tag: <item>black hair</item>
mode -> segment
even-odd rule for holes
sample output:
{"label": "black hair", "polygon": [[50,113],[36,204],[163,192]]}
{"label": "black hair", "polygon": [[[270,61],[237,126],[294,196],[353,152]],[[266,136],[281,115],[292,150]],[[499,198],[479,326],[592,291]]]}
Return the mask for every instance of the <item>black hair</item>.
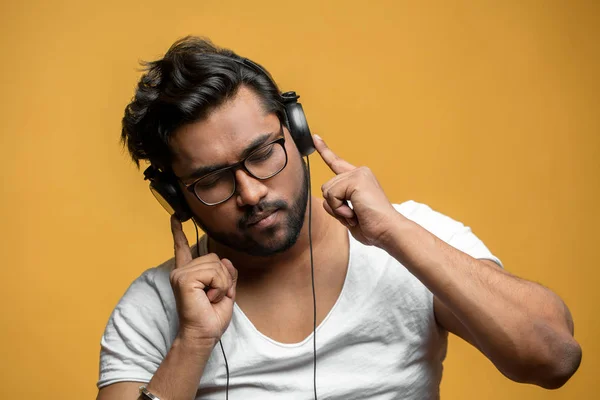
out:
{"label": "black hair", "polygon": [[139,167],[139,160],[146,160],[163,170],[170,170],[172,155],[169,146],[169,141],[174,131],[183,125],[202,120],[213,110],[232,98],[242,85],[248,86],[260,99],[266,113],[275,113],[280,120],[285,123],[285,113],[278,87],[266,70],[261,71],[244,63],[242,58],[231,50],[217,47],[209,39],[192,36],[187,36],[175,42],[161,60],[141,62],[145,72],[138,83],[135,96],[126,108],[122,123],[121,141],[128,150],[135,164]]}

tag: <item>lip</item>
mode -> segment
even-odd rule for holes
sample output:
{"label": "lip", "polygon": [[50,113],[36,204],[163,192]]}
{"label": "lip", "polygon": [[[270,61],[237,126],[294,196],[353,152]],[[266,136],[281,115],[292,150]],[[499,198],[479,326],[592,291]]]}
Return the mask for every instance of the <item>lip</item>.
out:
{"label": "lip", "polygon": [[264,221],[268,219],[270,220],[274,218],[268,218],[272,216],[275,217],[273,214],[277,213],[277,209],[270,211],[255,215],[253,218],[251,218],[247,224],[248,227],[260,226],[264,224],[269,221]]}

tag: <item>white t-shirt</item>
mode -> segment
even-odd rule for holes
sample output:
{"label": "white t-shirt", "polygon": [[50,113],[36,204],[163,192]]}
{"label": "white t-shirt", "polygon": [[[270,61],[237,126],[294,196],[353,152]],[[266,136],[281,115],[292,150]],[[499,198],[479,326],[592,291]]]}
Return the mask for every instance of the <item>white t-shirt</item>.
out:
{"label": "white t-shirt", "polygon": [[[434,315],[432,293],[401,264],[386,252],[376,247],[363,245],[350,235],[348,270],[340,296],[327,316],[317,328],[317,393],[319,399],[359,400],[370,399],[409,399],[413,400],[438,399],[443,360],[446,353],[447,333],[437,325]],[[169,277],[173,264],[172,259],[158,267],[147,270],[133,282],[112,313],[101,341],[99,388],[121,381],[149,381],[167,354],[178,330],[178,316]],[[238,306],[234,305],[232,320],[222,339],[230,371],[229,395],[231,399],[313,399],[313,334],[297,344],[283,344],[261,334]],[[394,207],[401,213],[448,243],[475,258],[492,260],[501,263],[472,232],[470,228],[419,203],[409,201]],[[221,348],[217,344],[209,359],[200,382],[196,399],[225,399],[226,371]],[[206,251],[206,241],[204,237],[200,243],[201,253]]]}

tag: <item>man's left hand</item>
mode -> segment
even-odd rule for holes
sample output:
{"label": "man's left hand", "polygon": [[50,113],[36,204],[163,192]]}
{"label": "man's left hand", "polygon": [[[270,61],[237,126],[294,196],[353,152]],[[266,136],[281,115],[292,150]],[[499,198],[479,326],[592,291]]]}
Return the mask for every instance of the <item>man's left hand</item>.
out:
{"label": "man's left hand", "polygon": [[347,227],[355,238],[363,244],[381,247],[391,228],[402,220],[403,216],[394,209],[373,173],[368,167],[356,167],[336,155],[319,136],[313,135],[315,147],[324,161],[336,175],[336,176],[321,186],[324,199],[323,206],[327,212]]}

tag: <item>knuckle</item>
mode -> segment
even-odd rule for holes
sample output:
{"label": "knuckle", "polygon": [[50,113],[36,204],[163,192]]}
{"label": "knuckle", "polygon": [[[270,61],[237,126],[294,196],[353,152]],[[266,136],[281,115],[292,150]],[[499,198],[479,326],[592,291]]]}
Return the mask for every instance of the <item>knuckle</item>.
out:
{"label": "knuckle", "polygon": [[175,242],[174,247],[174,252],[177,253],[184,251],[185,251],[186,248],[189,249],[189,245],[188,247],[187,243],[179,243]]}
{"label": "knuckle", "polygon": [[215,253],[209,253],[204,256],[204,257],[206,260],[207,261],[219,261],[220,263],[220,260],[217,254]]}
{"label": "knuckle", "polygon": [[179,287],[184,285],[186,280],[186,274],[182,273],[180,270],[176,270],[171,272],[170,277],[170,281],[172,286]]}
{"label": "knuckle", "polygon": [[178,287],[182,287],[186,285],[188,281],[187,276],[186,274],[181,274],[176,277],[175,282]]}
{"label": "knuckle", "polygon": [[211,278],[213,283],[218,284],[222,281],[222,271],[221,267],[217,264],[216,263],[212,263],[208,270],[210,272]]}
{"label": "knuckle", "polygon": [[224,290],[227,290],[229,287],[231,283],[230,282],[230,277],[222,274],[220,275],[219,275],[218,279],[220,287]]}
{"label": "knuckle", "polygon": [[226,266],[222,263],[220,265],[221,269],[221,273],[227,278],[230,278],[231,276],[230,272],[229,271]]}

